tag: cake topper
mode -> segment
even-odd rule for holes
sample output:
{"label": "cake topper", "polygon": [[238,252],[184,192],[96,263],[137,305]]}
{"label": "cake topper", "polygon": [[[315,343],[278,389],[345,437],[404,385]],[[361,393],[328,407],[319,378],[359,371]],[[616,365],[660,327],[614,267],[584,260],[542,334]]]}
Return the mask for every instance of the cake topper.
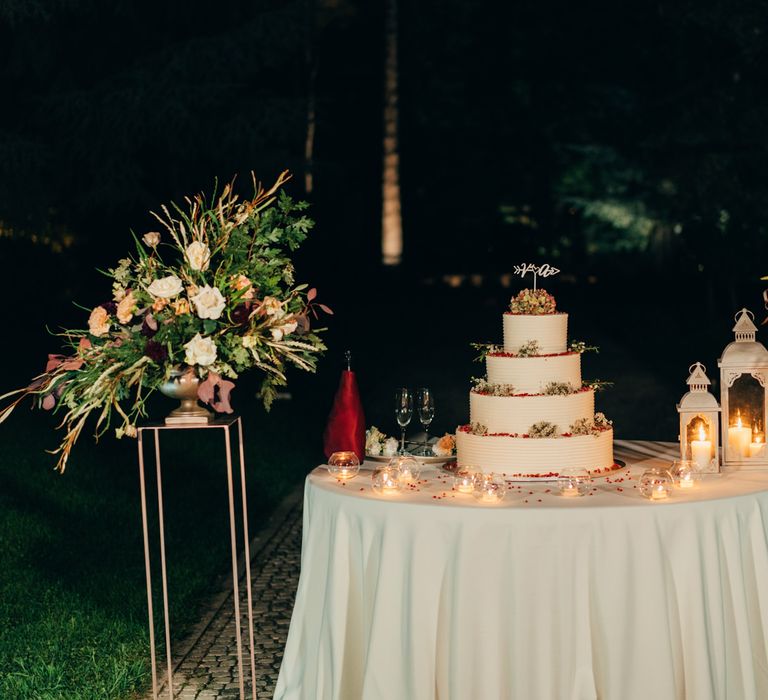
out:
{"label": "cake topper", "polygon": [[534,278],[533,290],[537,290],[537,280],[538,276],[545,278],[553,276],[559,273],[560,270],[546,263],[538,266],[532,263],[524,263],[514,266],[514,274],[524,278],[528,273],[533,272]]}

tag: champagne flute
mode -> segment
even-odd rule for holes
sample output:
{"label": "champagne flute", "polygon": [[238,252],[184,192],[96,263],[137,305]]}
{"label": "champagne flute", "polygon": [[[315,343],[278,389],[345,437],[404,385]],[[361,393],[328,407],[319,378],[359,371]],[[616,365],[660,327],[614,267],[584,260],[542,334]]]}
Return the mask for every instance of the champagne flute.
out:
{"label": "champagne flute", "polygon": [[426,387],[422,387],[417,390],[417,405],[420,421],[424,428],[425,432],[425,436],[422,455],[428,455],[428,442],[429,438],[428,433],[429,427],[434,417],[435,409],[434,396],[430,389]]}
{"label": "champagne flute", "polygon": [[395,406],[396,420],[401,429],[401,454],[405,454],[405,440],[406,428],[411,421],[413,409],[413,402],[412,395],[408,388],[399,388],[396,392]]}

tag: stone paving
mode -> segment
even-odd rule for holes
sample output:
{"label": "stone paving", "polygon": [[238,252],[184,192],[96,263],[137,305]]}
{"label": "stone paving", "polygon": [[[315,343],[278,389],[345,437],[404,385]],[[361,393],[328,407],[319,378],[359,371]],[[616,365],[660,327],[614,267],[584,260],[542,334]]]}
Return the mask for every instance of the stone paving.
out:
{"label": "stone paving", "polygon": [[[299,575],[302,521],[302,492],[300,488],[291,494],[278,508],[267,526],[252,541],[252,581],[256,683],[256,698],[262,700],[273,697],[287,635]],[[183,700],[221,700],[239,697],[240,690],[238,673],[235,623],[231,578],[222,592],[211,601],[201,621],[186,640],[174,647],[174,697]],[[248,639],[247,598],[244,573],[240,575],[241,622],[246,699],[253,700]],[[169,696],[164,681],[164,669],[158,668],[159,697],[164,699]],[[151,690],[144,700],[153,700]]]}

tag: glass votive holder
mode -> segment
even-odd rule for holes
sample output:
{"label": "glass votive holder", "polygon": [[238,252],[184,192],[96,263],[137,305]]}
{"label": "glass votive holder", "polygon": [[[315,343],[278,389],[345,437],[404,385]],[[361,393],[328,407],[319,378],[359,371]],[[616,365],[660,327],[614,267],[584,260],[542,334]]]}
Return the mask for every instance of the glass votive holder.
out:
{"label": "glass votive holder", "polygon": [[374,469],[371,477],[373,490],[378,494],[389,495],[397,493],[401,487],[400,473],[398,469],[390,467],[388,463]]}
{"label": "glass votive holder", "polygon": [[639,489],[642,495],[653,501],[659,501],[668,499],[672,492],[674,481],[673,477],[668,470],[660,468],[650,468],[644,472],[639,481]]}
{"label": "glass votive holder", "polygon": [[700,473],[696,462],[689,460],[675,460],[672,464],[670,471],[673,477],[675,485],[681,489],[685,490],[694,488],[698,483],[700,477]]}
{"label": "glass votive holder", "polygon": [[474,489],[474,482],[477,472],[478,471],[470,467],[461,467],[454,473],[453,486],[455,491],[465,494],[472,494]]}
{"label": "glass votive holder", "polygon": [[417,483],[421,473],[422,467],[421,463],[416,459],[409,455],[396,455],[388,462],[388,467],[399,472],[399,481],[403,486]]}
{"label": "glass votive holder", "polygon": [[500,474],[479,472],[475,474],[473,482],[473,489],[472,493],[475,499],[482,503],[497,503],[504,499],[507,492],[507,487],[506,482]]}
{"label": "glass votive holder", "polygon": [[592,482],[589,472],[586,469],[572,468],[562,470],[557,478],[557,486],[560,496],[568,498],[578,497],[586,495]]}
{"label": "glass votive holder", "polygon": [[354,451],[339,451],[331,454],[328,460],[328,470],[329,474],[339,480],[345,481],[354,477],[359,473],[360,467],[360,461]]}

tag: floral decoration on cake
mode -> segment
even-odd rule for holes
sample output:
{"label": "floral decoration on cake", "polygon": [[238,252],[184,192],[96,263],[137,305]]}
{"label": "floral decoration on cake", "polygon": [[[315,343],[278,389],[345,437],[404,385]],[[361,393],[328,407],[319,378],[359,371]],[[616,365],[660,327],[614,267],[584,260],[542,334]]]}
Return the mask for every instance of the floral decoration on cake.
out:
{"label": "floral decoration on cake", "polygon": [[541,346],[537,340],[530,340],[520,346],[517,352],[517,357],[530,357],[539,356],[541,352]]}
{"label": "floral decoration on cake", "polygon": [[576,436],[581,435],[597,435],[612,427],[612,421],[608,420],[602,412],[597,412],[592,420],[585,418],[579,419],[570,426],[568,435]]}
{"label": "floral decoration on cake", "polygon": [[544,289],[526,289],[519,292],[516,296],[511,299],[510,308],[510,312],[514,314],[531,315],[541,315],[554,314],[556,311],[556,305],[555,298]]}
{"label": "floral decoration on cake", "polygon": [[554,438],[559,436],[560,430],[558,426],[548,421],[539,421],[530,427],[527,434],[531,438]]}
{"label": "floral decoration on cake", "polygon": [[484,378],[472,378],[472,391],[478,394],[497,396],[502,396],[506,397],[515,395],[515,387],[511,384],[494,384],[489,382]]}
{"label": "floral decoration on cake", "polygon": [[548,396],[565,395],[570,395],[575,393],[579,390],[575,388],[570,384],[571,383],[554,381],[547,384],[541,393]]}
{"label": "floral decoration on cake", "polygon": [[532,425],[526,433],[489,432],[486,426],[478,422],[474,422],[458,427],[457,432],[467,433],[477,436],[524,438],[525,439],[556,438],[566,438],[589,435],[597,436],[612,428],[612,421],[608,420],[603,413],[597,412],[592,419],[584,418],[576,420],[569,428],[567,432],[561,432],[560,427],[548,421],[540,421]]}

